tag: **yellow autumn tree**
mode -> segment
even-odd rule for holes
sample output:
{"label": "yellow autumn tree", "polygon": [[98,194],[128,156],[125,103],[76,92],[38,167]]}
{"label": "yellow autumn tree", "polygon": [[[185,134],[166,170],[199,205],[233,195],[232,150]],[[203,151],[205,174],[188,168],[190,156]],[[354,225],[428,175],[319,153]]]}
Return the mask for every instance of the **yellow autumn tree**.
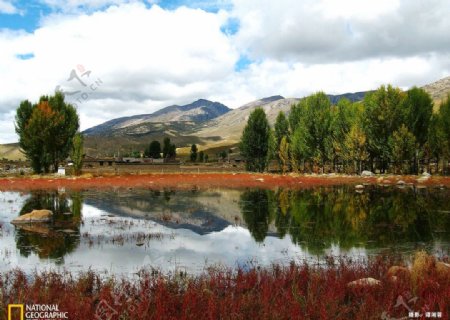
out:
{"label": "yellow autumn tree", "polygon": [[362,129],[359,125],[356,124],[352,126],[349,132],[346,136],[344,141],[345,155],[346,160],[353,161],[355,170],[356,172],[361,173],[362,169],[362,163],[367,160],[369,155],[367,151],[366,141],[366,137]]}

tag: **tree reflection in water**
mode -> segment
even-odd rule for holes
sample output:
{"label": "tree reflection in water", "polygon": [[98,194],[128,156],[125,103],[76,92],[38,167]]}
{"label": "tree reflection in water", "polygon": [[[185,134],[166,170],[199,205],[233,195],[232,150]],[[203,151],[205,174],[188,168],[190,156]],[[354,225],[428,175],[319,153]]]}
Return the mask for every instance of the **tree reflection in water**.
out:
{"label": "tree reflection in water", "polygon": [[350,187],[335,186],[296,191],[279,189],[278,191],[248,190],[242,193],[240,205],[244,219],[254,239],[259,242],[263,241],[271,227],[283,238],[288,233],[294,243],[303,244],[311,253],[321,254],[333,244],[337,244],[342,250],[360,246],[367,248],[394,247],[399,244],[425,242],[439,239],[449,241],[450,220],[448,213],[450,209],[449,190],[432,189],[428,190],[387,188],[375,186],[369,187],[362,193],[357,193]]}
{"label": "tree reflection in water", "polygon": [[30,212],[35,209],[47,209],[53,211],[53,217],[50,223],[29,224],[18,226],[16,234],[16,245],[21,255],[28,257],[31,253],[35,253],[42,259],[55,259],[56,263],[60,264],[64,263],[63,257],[74,250],[79,245],[80,233],[80,226],[82,215],[82,206],[83,198],[80,192],[72,192],[68,194],[55,191],[38,191],[32,193],[30,198],[25,203],[21,210],[20,215]]}
{"label": "tree reflection in water", "polygon": [[268,231],[268,227],[270,222],[269,215],[269,199],[268,195],[269,191],[263,190],[255,190],[253,191],[247,191],[242,194],[240,198],[240,205],[242,212],[243,217],[252,235],[257,242],[262,242],[266,236]]}

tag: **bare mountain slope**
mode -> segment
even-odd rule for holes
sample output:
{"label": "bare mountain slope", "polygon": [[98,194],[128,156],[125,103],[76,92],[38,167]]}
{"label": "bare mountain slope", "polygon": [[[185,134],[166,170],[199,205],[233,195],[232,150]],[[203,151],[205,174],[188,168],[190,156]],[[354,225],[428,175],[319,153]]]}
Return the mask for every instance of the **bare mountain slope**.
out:
{"label": "bare mountain slope", "polygon": [[430,94],[435,103],[439,103],[447,97],[450,93],[450,77],[447,77],[426,85],[422,87],[422,88]]}
{"label": "bare mountain slope", "polygon": [[163,108],[151,114],[145,114],[119,118],[111,120],[97,126],[88,129],[83,132],[86,136],[99,135],[105,135],[109,136],[114,135],[141,134],[154,131],[159,128],[148,128],[150,124],[166,124],[172,122],[191,122],[195,124],[209,120],[219,116],[232,110],[220,103],[209,101],[204,99],[200,99],[190,104],[181,106],[175,105]]}
{"label": "bare mountain slope", "polygon": [[195,135],[200,138],[215,138],[219,141],[212,142],[208,144],[208,147],[231,144],[238,142],[250,114],[255,108],[259,107],[263,108],[267,115],[270,123],[273,124],[280,110],[286,113],[289,112],[291,105],[299,101],[299,99],[286,99],[278,95],[276,99],[270,98],[261,99],[247,104],[237,109],[233,110],[228,113],[206,123],[197,131]]}

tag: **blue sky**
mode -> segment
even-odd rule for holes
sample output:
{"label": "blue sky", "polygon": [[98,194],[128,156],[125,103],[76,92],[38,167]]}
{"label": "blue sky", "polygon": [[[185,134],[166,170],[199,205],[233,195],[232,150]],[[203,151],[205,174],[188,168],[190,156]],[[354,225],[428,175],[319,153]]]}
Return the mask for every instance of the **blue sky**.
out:
{"label": "blue sky", "polygon": [[[37,29],[40,25],[41,17],[56,13],[64,12],[65,9],[58,6],[54,6],[50,5],[51,1],[27,0],[22,0],[18,1],[5,1],[13,6],[17,12],[9,13],[2,10],[0,5],[0,29],[4,28],[14,30],[23,30],[31,32]],[[209,12],[216,13],[220,10],[226,10],[231,8],[231,3],[227,1],[195,0],[196,1],[178,0],[163,0],[159,1],[142,1],[148,8],[155,4],[165,9],[173,10],[179,7],[184,6],[195,9],[200,9]],[[103,5],[93,6],[82,4],[90,1],[79,1],[82,3],[76,11],[81,12],[94,12],[99,10],[103,10],[112,5],[105,1]],[[234,24],[232,30],[236,31]]]}
{"label": "blue sky", "polygon": [[[36,101],[42,94],[52,94],[57,87],[67,92],[79,92],[65,97],[78,107],[82,130],[116,117],[153,112],[168,105],[189,103],[200,98],[221,102],[234,109],[256,99],[279,94],[288,97],[301,97],[320,90],[332,94],[370,90],[387,83],[406,89],[414,85],[423,85],[447,76],[450,72],[450,25],[448,0],[423,1],[419,0],[200,0],[142,0],[0,0],[0,134],[0,143],[17,141],[13,126],[15,110],[22,99]],[[74,71],[86,86],[70,77]],[[91,83],[100,83],[89,90]]]}

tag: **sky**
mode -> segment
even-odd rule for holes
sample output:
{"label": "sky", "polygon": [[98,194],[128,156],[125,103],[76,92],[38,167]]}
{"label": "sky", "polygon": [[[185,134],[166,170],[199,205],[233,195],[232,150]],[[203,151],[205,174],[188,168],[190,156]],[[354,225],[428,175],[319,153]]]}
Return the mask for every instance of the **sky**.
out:
{"label": "sky", "polygon": [[275,95],[302,97],[318,91],[334,94],[370,90],[387,83],[406,89],[414,85],[420,86],[448,76],[450,72],[450,0],[217,0],[148,0],[144,1],[122,0],[0,0],[0,143],[17,142],[14,125],[15,112],[21,100],[36,102],[41,95],[49,95],[60,89],[66,94],[66,100],[77,107],[82,130],[117,117],[149,113],[173,104],[186,104],[201,98],[218,101],[234,109],[256,99]]}

